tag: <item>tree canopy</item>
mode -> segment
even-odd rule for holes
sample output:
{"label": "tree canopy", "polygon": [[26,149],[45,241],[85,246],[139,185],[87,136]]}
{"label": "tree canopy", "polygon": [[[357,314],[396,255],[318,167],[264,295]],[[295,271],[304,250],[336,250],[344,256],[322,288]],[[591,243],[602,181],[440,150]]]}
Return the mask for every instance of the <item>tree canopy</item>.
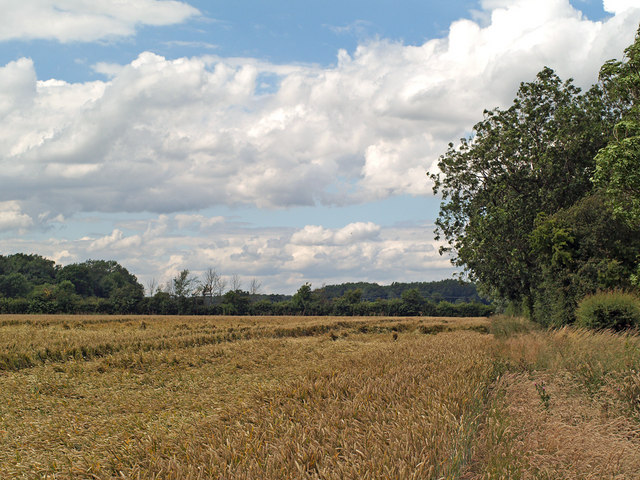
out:
{"label": "tree canopy", "polygon": [[[544,315],[555,308],[563,311],[565,322],[570,320],[577,298],[601,288],[629,285],[630,273],[640,251],[637,242],[630,241],[624,249],[618,240],[640,238],[640,233],[634,225],[624,227],[609,217],[616,211],[632,212],[639,195],[634,183],[640,176],[634,140],[621,145],[620,128],[640,118],[637,114],[638,75],[637,64],[640,41],[637,37],[634,45],[628,49],[626,62],[608,62],[603,68],[601,82],[584,93],[569,80],[563,82],[550,68],[544,68],[532,82],[522,84],[510,108],[484,111],[484,119],[473,127],[473,134],[456,145],[452,143],[438,162],[439,172],[431,175],[434,182],[434,193],[441,193],[443,199],[436,225],[437,238],[443,238],[447,244],[441,251],[451,253],[453,263],[463,268],[467,276],[495,298],[524,305],[528,313]],[[624,189],[619,181],[610,181],[617,167],[625,178]],[[590,209],[599,209],[599,214],[588,220]],[[548,300],[554,296],[562,299],[550,306]],[[605,190],[598,194],[592,179]],[[588,272],[587,278],[579,288],[579,278]],[[632,152],[625,156],[620,154],[620,148]],[[633,132],[625,126],[627,139]],[[635,176],[626,171],[634,168]]]}
{"label": "tree canopy", "polygon": [[613,138],[607,146],[600,151],[596,157],[595,184],[604,190],[615,215],[631,223],[640,224],[640,28],[635,42],[626,49],[623,61],[609,61],[601,69],[600,80],[606,93],[621,111],[621,118],[613,130]]}

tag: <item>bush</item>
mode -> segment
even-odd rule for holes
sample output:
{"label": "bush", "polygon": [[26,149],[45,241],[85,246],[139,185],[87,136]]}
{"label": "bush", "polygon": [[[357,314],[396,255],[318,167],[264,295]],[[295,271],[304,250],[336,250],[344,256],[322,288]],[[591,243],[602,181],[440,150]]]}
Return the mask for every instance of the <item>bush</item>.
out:
{"label": "bush", "polygon": [[619,331],[630,328],[636,328],[640,327],[640,298],[630,293],[619,291],[609,291],[607,292],[600,292],[586,297],[580,302],[576,311],[576,326],[594,329],[610,329]]}

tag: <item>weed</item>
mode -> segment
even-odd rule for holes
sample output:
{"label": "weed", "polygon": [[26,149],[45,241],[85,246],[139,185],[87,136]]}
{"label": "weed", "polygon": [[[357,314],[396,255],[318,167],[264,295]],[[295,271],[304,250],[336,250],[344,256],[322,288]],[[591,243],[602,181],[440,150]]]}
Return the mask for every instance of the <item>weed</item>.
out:
{"label": "weed", "polygon": [[548,410],[550,406],[550,401],[551,397],[546,388],[545,381],[535,382],[534,385],[537,393],[539,397],[541,403],[545,410]]}

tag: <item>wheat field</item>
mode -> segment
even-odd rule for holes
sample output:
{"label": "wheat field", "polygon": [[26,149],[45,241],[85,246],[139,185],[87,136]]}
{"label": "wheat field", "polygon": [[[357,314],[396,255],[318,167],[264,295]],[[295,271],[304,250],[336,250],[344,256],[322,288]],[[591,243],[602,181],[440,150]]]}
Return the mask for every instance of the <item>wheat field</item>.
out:
{"label": "wheat field", "polygon": [[288,317],[4,316],[0,318],[0,478],[35,479],[255,479],[314,478],[331,479],[640,478],[640,343],[636,336],[569,330],[546,332],[514,319]]}

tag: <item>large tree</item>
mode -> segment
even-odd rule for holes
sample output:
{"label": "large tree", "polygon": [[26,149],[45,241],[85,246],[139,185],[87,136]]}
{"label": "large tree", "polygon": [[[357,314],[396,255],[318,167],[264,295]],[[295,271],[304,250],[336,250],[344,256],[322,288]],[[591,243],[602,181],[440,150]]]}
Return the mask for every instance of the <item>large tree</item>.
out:
{"label": "large tree", "polygon": [[470,279],[477,282],[486,292],[507,300],[522,301],[532,310],[534,304],[535,286],[542,272],[537,258],[531,247],[531,235],[539,213],[551,214],[570,206],[592,189],[590,180],[595,168],[594,156],[607,143],[616,112],[607,103],[600,88],[594,87],[584,94],[570,81],[563,82],[550,68],[544,68],[533,82],[521,84],[513,104],[506,110],[496,109],[484,112],[484,119],[474,126],[472,136],[462,139],[457,147],[452,144],[438,162],[439,172],[430,176],[434,181],[434,193],[442,193],[443,200],[436,224],[438,238],[443,237],[448,245],[441,250],[451,252],[453,264],[463,268]]}

